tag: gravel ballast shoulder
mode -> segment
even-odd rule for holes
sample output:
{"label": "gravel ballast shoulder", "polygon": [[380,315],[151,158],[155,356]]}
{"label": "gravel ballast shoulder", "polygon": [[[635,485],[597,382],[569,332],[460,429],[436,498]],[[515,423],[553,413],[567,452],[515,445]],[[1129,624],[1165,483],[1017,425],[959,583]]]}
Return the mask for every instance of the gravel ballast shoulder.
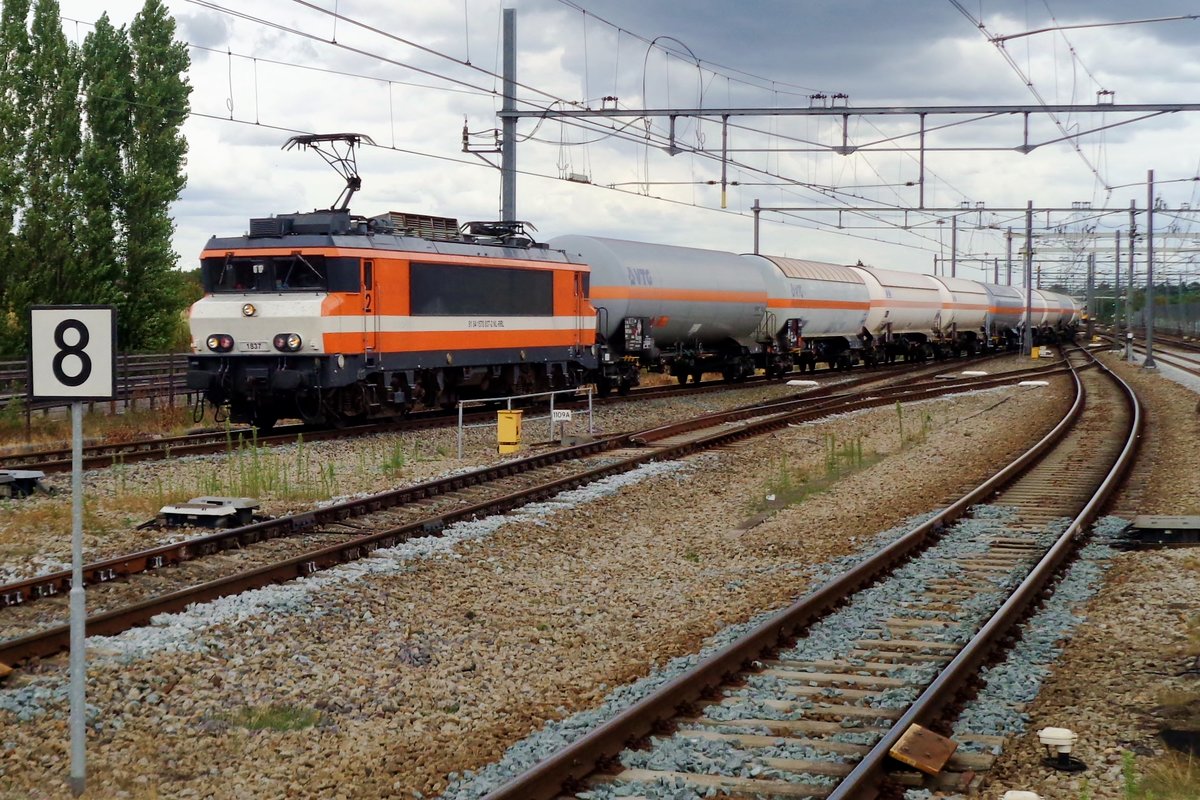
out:
{"label": "gravel ballast shoulder", "polygon": [[[300,797],[429,796],[447,787],[449,774],[482,767],[543,723],[595,705],[613,689],[689,652],[717,630],[783,604],[812,587],[814,568],[863,548],[877,533],[932,507],[1001,466],[1054,423],[1066,408],[1067,384],[1059,379],[1047,388],[993,390],[950,399],[845,415],[688,460],[605,496],[603,502],[563,503],[547,515],[517,515],[493,531],[417,558],[398,558],[385,570],[323,585],[297,606],[248,607],[184,635],[188,647],[132,653],[94,639],[89,674],[95,727],[89,741],[93,785],[106,796],[227,797],[288,795]],[[0,693],[51,692],[26,722],[0,710],[0,797],[66,797],[64,701],[52,692],[65,679],[62,662],[42,664]],[[830,450],[849,443],[863,453],[861,470],[846,469],[829,487],[744,529],[784,474],[793,482],[824,480]],[[315,726],[293,731],[248,729],[243,711],[272,705],[317,714]]]}
{"label": "gravel ballast shoulder", "polygon": [[[1200,695],[1200,677],[1194,669],[1194,646],[1188,635],[1200,622],[1200,551],[1193,549],[1166,549],[1113,553],[1102,587],[1086,605],[1073,611],[1085,619],[1062,646],[1064,653],[1053,666],[1040,695],[1026,708],[1027,728],[1005,751],[978,797],[995,800],[1012,789],[1034,790],[1047,800],[1128,800],[1127,768],[1136,781],[1169,753],[1158,733],[1166,723],[1155,711],[1173,695]],[[1123,362],[1113,354],[1105,354],[1104,361],[1135,388],[1147,408],[1147,425],[1138,462],[1115,508],[1125,513],[1200,515],[1200,394],[1165,375]],[[1036,731],[1046,726],[1070,728],[1080,736],[1073,754],[1087,765],[1086,773],[1059,773],[1041,766],[1044,749],[1037,741]]]}

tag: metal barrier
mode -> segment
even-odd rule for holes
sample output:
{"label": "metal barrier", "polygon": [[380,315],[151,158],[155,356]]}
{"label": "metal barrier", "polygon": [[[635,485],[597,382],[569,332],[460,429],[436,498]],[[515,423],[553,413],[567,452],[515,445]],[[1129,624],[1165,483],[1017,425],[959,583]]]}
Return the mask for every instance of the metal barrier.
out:
{"label": "metal barrier", "polygon": [[555,418],[555,397],[559,395],[570,395],[577,398],[582,391],[586,391],[589,436],[594,433],[593,402],[593,387],[589,385],[583,388],[570,389],[500,397],[474,399],[458,401],[457,438],[457,458],[462,459],[464,445],[463,438],[465,428],[488,428],[497,427],[497,423],[490,422],[466,425],[464,421],[464,409],[468,406],[478,406],[495,404],[501,402],[506,402],[506,410],[512,410],[513,400],[526,400],[543,397],[549,397],[549,412],[545,417],[525,418],[524,422],[535,420],[547,419],[549,423],[549,439],[555,439],[555,427],[558,422]]}
{"label": "metal barrier", "polygon": [[[117,355],[116,397],[107,403],[111,413],[116,413],[118,406],[131,409],[138,401],[145,400],[153,410],[161,399],[168,406],[174,406],[178,398],[184,397],[190,406],[193,400],[194,391],[189,391],[186,384],[188,354],[135,354],[126,353]],[[70,402],[45,400],[31,401],[28,395],[30,382],[28,361],[0,361],[0,413],[18,405],[20,415],[25,417],[27,431],[34,411],[49,413],[50,409],[69,406]],[[92,411],[96,403],[88,402],[88,410]]]}

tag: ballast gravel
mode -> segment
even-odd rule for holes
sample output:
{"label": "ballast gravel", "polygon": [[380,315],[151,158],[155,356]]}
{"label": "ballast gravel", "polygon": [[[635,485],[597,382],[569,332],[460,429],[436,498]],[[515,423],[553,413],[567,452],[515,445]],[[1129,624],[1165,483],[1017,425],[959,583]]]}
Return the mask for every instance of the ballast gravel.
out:
{"label": "ballast gravel", "polygon": [[[305,613],[246,612],[195,632],[188,647],[147,652],[143,658],[93,645],[89,700],[98,710],[89,742],[91,786],[112,797],[431,797],[448,787],[451,774],[481,768],[544,724],[599,705],[603,697],[675,658],[694,653],[706,637],[811,590],[817,565],[864,550],[869,539],[912,515],[922,513],[998,467],[1051,425],[1065,409],[1067,388],[1058,381],[1046,388],[996,390],[891,409],[864,411],[794,428],[686,461],[680,469],[646,478],[596,502],[569,506],[538,520],[515,519],[484,537],[464,540],[451,551],[407,561],[402,569],[327,586],[308,595]],[[65,705],[52,701],[25,723],[0,711],[0,797],[65,797]],[[274,706],[316,720],[300,730],[247,727],[248,713]],[[19,674],[2,693],[65,680],[64,663],[55,660]],[[820,484],[829,485],[792,506],[765,508],[766,498],[786,482]],[[851,443],[864,457],[856,468],[830,463],[830,452]]]}
{"label": "ballast gravel", "polygon": [[[1200,697],[1200,672],[1194,638],[1200,622],[1200,549],[1180,548],[1114,552],[1098,562],[1105,575],[1089,577],[1090,601],[1069,611],[1082,620],[1064,641],[1057,642],[1063,653],[1049,666],[1038,698],[1018,708],[1025,730],[1012,738],[980,790],[970,797],[997,800],[1010,790],[1034,791],[1047,800],[1129,800],[1138,785],[1166,763],[1188,763],[1188,754],[1169,749],[1159,732],[1171,725],[1161,709],[1181,698]],[[1135,514],[1200,515],[1200,399],[1194,379],[1185,383],[1167,370],[1143,370],[1141,363],[1127,364],[1115,353],[1104,353],[1101,358],[1138,392],[1146,406],[1147,418],[1139,458],[1112,511],[1127,520]],[[1083,773],[1057,772],[1041,764],[1045,751],[1035,732],[1044,727],[1066,727],[1080,736],[1072,754],[1088,767]],[[1193,780],[1190,790],[1180,797],[1200,796]]]}

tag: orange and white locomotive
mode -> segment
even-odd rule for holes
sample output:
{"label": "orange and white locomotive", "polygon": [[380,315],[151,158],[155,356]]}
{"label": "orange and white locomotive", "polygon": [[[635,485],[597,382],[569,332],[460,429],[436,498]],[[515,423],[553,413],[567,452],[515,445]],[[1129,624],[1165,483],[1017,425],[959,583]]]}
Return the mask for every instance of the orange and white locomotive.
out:
{"label": "orange and white locomotive", "polygon": [[[268,427],[280,418],[338,422],[423,404],[449,403],[464,396],[521,393],[569,386],[595,367],[596,312],[586,298],[588,268],[525,238],[520,223],[476,226],[474,232],[460,237],[454,220],[391,214],[368,220],[352,217],[346,209],[252,219],[247,236],[210,239],[201,257],[205,297],[191,307],[194,356],[189,359],[189,388],[201,390],[214,406],[228,405],[231,419]],[[436,239],[443,230],[454,242]]]}

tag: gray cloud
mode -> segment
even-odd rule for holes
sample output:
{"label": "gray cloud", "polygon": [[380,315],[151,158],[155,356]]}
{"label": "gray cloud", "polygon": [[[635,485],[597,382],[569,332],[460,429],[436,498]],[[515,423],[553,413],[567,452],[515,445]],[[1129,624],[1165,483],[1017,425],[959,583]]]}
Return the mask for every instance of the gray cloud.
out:
{"label": "gray cloud", "polygon": [[[473,131],[496,127],[498,79],[388,38],[288,3],[247,0],[236,8],[312,34],[316,40],[221,15],[179,0],[170,0],[182,36],[197,44],[254,56],[260,62],[193,55],[193,110],[216,117],[233,115],[244,124],[195,118],[189,122],[189,184],[177,209],[177,246],[188,264],[209,234],[241,232],[248,217],[328,205],[341,188],[340,179],[313,154],[279,151],[289,133],[271,127],[368,133],[384,146],[359,153],[365,188],[355,200],[355,211],[408,210],[477,220],[496,215],[499,175],[459,149],[463,118]],[[519,0],[518,16],[521,97],[549,105],[534,89],[575,102],[616,94],[626,106],[677,105],[736,106],[807,105],[810,91],[846,92],[852,105],[1027,104],[1034,98],[996,48],[947,0],[833,0],[665,3],[642,0],[583,0],[588,17],[554,0]],[[750,248],[750,203],[811,205],[828,199],[801,188],[755,186],[763,177],[730,167],[729,209],[720,212],[719,163],[686,154],[671,158],[659,149],[530,119],[520,122],[519,165],[526,173],[519,177],[518,215],[535,221],[545,236],[582,232],[745,250]],[[1200,72],[1195,43],[1198,21],[1066,31],[1083,64],[1072,64],[1062,35],[1044,34],[1011,40],[1005,47],[1049,102],[1093,103],[1096,89],[1084,66],[1122,102],[1190,101]],[[1055,204],[1145,201],[1142,186],[1104,193],[1077,155],[1062,144],[1031,153],[972,151],[929,153],[927,201],[948,204],[980,200],[992,205]],[[490,71],[499,69],[499,0],[434,3],[341,0],[336,7],[345,15]],[[1200,123],[1193,115],[1176,115],[1088,137],[1082,148],[1113,184],[1135,183],[1156,166],[1161,180],[1195,174]],[[795,179],[897,204],[916,204],[915,154],[738,153],[735,159]],[[938,242],[880,229],[819,230],[764,222],[764,240],[793,255],[927,270]],[[1133,5],[1124,0],[1048,0],[1061,25],[1189,14],[1195,3],[1167,0]],[[768,133],[734,130],[730,145],[745,150],[803,146],[787,138],[835,141],[841,120],[759,119],[737,121]],[[963,4],[997,35],[1049,26],[1046,4],[1019,0],[974,0]],[[598,17],[648,38],[670,35],[706,62],[776,80],[775,92],[704,73],[663,55],[627,33],[617,37]],[[1022,137],[1019,117],[931,133],[930,144],[945,147],[1016,146]],[[849,136],[857,144],[913,131],[914,118],[852,119]],[[677,133],[684,144],[720,142],[719,125],[680,120]],[[480,93],[371,57],[372,53],[482,87]],[[64,15],[88,20],[100,12],[92,0],[62,0]],[[115,25],[131,19],[141,0],[105,0]],[[599,188],[641,181],[671,203]],[[996,253],[1004,247],[985,230],[963,238],[974,249]],[[267,64],[269,59],[371,76],[367,80]],[[1164,184],[1167,202],[1188,201],[1195,184]],[[1045,118],[1031,119],[1034,141],[1062,136]],[[560,170],[587,174],[597,186],[556,180]],[[1082,118],[1068,122],[1085,127],[1110,120]]]}

